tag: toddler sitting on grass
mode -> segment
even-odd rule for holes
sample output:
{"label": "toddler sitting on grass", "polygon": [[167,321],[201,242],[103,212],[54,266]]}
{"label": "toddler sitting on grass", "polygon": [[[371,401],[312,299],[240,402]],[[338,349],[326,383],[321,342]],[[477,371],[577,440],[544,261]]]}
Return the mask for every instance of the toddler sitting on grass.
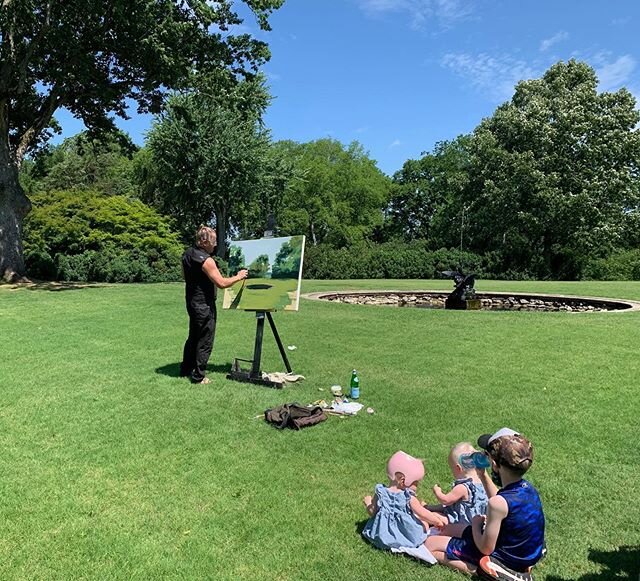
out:
{"label": "toddler sitting on grass", "polygon": [[461,456],[476,452],[472,444],[465,442],[454,445],[448,457],[448,463],[454,479],[451,491],[445,494],[437,483],[433,488],[434,493],[440,504],[436,505],[424,505],[428,510],[442,514],[447,517],[449,525],[462,525],[456,528],[449,526],[442,530],[440,534],[455,534],[457,528],[461,530],[470,523],[476,515],[485,515],[487,510],[488,497],[475,466],[467,468],[463,464]]}
{"label": "toddler sitting on grass", "polygon": [[362,532],[364,538],[380,549],[396,549],[404,547],[418,547],[424,543],[429,526],[442,527],[449,522],[445,516],[426,509],[415,496],[417,484],[423,479],[425,472],[422,461],[400,451],[394,454],[387,463],[387,472],[390,482],[389,487],[379,483],[375,488],[375,496],[365,496],[363,500],[370,518]]}

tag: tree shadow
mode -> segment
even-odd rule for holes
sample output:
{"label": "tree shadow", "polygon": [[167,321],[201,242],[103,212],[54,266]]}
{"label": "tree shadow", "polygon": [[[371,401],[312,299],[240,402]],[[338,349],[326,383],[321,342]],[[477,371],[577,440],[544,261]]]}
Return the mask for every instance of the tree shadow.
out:
{"label": "tree shadow", "polygon": [[7,283],[5,286],[10,290],[18,290],[23,289],[33,291],[48,291],[55,292],[73,290],[81,290],[87,288],[98,288],[106,286],[101,283],[64,282],[50,281],[23,281],[25,282]]}
{"label": "tree shadow", "polygon": [[[155,373],[173,377],[180,377],[180,362],[176,362],[161,366],[155,369]],[[208,363],[207,371],[213,373],[222,373],[226,374],[230,372],[232,365],[231,361],[227,363],[215,364]]]}
{"label": "tree shadow", "polygon": [[[605,551],[590,549],[588,558],[591,562],[600,564],[604,567],[603,570],[597,573],[588,573],[578,578],[571,578],[571,581],[603,581],[611,579],[631,579],[635,580],[640,578],[640,546],[623,546],[611,551]],[[547,581],[570,581],[561,577],[553,576],[546,576]]]}

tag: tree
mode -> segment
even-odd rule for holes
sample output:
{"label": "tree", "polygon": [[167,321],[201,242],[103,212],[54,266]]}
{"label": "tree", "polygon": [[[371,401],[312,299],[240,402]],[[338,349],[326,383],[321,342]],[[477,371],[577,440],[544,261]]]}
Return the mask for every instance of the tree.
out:
{"label": "tree", "polygon": [[354,142],[345,148],[340,142],[330,139],[321,139],[304,144],[294,144],[290,142],[287,147],[296,169],[297,179],[293,180],[284,196],[278,218],[281,233],[287,235],[306,234],[313,245],[325,242],[338,247],[365,240],[383,220],[383,210],[389,199],[390,179],[378,169],[359,143]]}
{"label": "tree", "polygon": [[124,195],[133,196],[137,191],[133,169],[133,158],[138,148],[125,133],[118,131],[97,138],[87,132],[83,132],[70,138],[65,139],[63,143],[53,147],[47,146],[35,156],[33,163],[23,164],[21,171],[21,178],[28,177],[27,194],[32,194],[38,191],[45,191],[69,189],[89,189],[109,195]]}
{"label": "tree", "polygon": [[[263,159],[262,170],[251,199],[234,213],[234,223],[240,239],[249,239],[263,236],[266,227],[271,217],[278,217],[282,215],[283,205],[297,182],[303,178],[304,170],[296,165],[296,156],[295,152],[298,144],[291,141],[280,141],[270,144]],[[276,221],[275,233],[279,236],[280,228]]]}
{"label": "tree", "polygon": [[385,229],[387,236],[401,238],[408,241],[437,239],[436,244],[451,245],[451,240],[459,236],[459,223],[450,218],[457,213],[453,207],[457,206],[461,194],[468,182],[469,155],[468,150],[470,138],[462,135],[455,140],[437,143],[433,152],[425,155],[420,160],[408,160],[393,177],[392,197],[387,212],[387,223]]}
{"label": "tree", "polygon": [[[25,155],[47,140],[55,110],[65,106],[91,130],[102,130],[114,127],[108,113],[126,117],[127,99],[136,101],[139,112],[159,111],[166,88],[184,86],[193,72],[227,70],[237,74],[251,75],[269,56],[266,44],[247,35],[228,35],[229,25],[242,23],[229,0],[208,3],[204,0],[130,0],[123,2],[112,0],[67,0],[55,3],[50,0],[3,0],[0,11],[0,278],[13,279],[24,274],[21,234],[23,220],[32,207],[19,183],[18,172]],[[282,4],[284,0],[243,0],[256,16],[262,29],[268,29],[268,15]]]}
{"label": "tree", "polygon": [[199,224],[215,221],[219,241],[217,255],[223,258],[226,254],[226,240],[232,217],[240,213],[253,197],[261,182],[269,144],[269,134],[260,121],[269,99],[263,80],[257,77],[240,83],[222,96],[219,91],[219,83],[203,83],[197,90],[176,94],[169,98],[165,112],[159,116],[148,135],[147,147],[150,154],[145,199],[151,199],[164,212],[176,218],[186,236],[191,236]]}
{"label": "tree", "polygon": [[511,101],[501,106],[475,130],[470,150],[471,156],[469,183],[462,200],[467,213],[469,250],[495,253],[502,271],[516,270],[535,277],[577,278],[588,259],[604,256],[620,243],[629,213],[637,210],[640,200],[640,131],[636,128],[640,118],[633,96],[624,88],[616,92],[598,92],[595,72],[586,64],[572,60],[555,64],[540,79],[520,82]]}

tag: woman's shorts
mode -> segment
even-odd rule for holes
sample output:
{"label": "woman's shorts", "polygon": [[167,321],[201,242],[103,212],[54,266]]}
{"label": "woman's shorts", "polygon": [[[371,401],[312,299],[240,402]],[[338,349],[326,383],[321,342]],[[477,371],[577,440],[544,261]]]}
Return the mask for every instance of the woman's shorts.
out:
{"label": "woman's shorts", "polygon": [[485,556],[484,554],[479,551],[474,543],[471,526],[467,526],[464,530],[461,538],[451,538],[446,549],[446,558],[449,560],[460,560],[477,566],[481,558]]}

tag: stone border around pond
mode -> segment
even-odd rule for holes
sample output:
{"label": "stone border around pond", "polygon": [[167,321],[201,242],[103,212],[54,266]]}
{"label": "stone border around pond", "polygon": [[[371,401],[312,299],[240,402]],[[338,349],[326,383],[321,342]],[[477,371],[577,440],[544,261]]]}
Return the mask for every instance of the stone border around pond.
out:
{"label": "stone border around pond", "polygon": [[[481,310],[520,311],[561,312],[629,312],[640,311],[640,302],[626,299],[621,299],[554,294],[494,292],[476,292],[476,298],[481,301]],[[443,309],[445,300],[450,291],[426,290],[409,291],[387,290],[379,291],[329,291],[310,293],[300,295],[304,298],[353,304],[399,307],[409,307]]]}

